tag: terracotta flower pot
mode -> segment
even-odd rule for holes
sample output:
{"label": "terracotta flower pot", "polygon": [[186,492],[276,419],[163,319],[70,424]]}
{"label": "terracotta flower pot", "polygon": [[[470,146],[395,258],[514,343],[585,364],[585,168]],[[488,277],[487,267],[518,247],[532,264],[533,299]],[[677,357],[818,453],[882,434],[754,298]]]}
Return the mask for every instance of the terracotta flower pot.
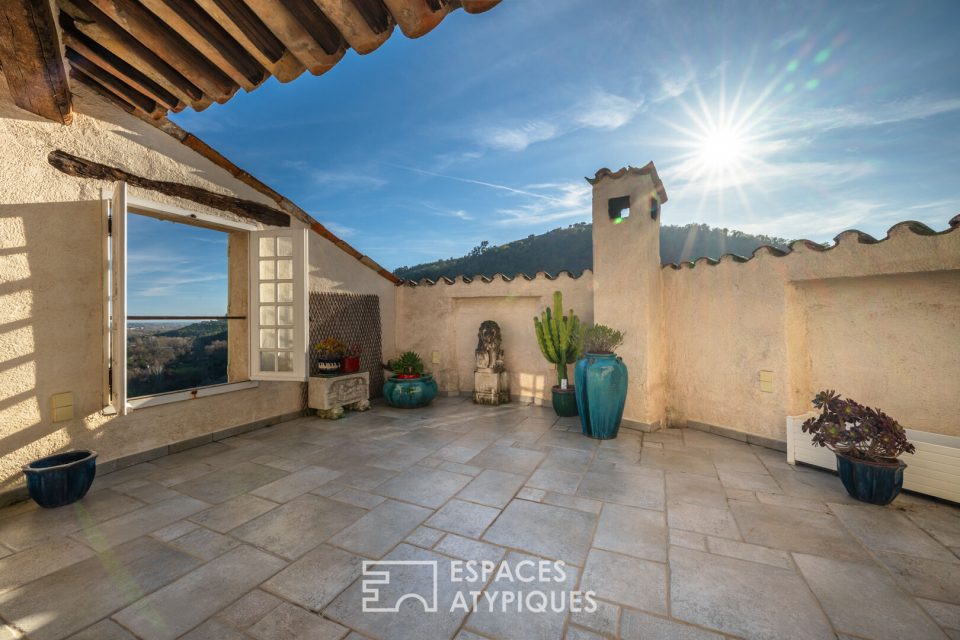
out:
{"label": "terracotta flower pot", "polygon": [[340,371],[343,373],[355,373],[359,371],[360,367],[360,356],[345,356],[341,361]]}

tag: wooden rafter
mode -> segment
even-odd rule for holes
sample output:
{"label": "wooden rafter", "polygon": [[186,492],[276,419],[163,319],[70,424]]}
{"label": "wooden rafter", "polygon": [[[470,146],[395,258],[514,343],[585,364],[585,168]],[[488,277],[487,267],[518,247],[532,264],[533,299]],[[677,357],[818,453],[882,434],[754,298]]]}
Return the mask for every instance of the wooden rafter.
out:
{"label": "wooden rafter", "polygon": [[136,175],[119,168],[98,163],[69,154],[61,150],[53,150],[48,156],[49,163],[59,170],[71,176],[103,180],[114,182],[124,181],[129,185],[188,200],[223,211],[231,212],[244,218],[271,226],[290,227],[290,215],[263,204],[217,193],[197,187],[173,182],[153,180]]}
{"label": "wooden rafter", "polygon": [[42,117],[68,125],[72,119],[72,100],[65,68],[62,58],[53,10],[49,0],[1,0],[0,5],[0,64],[16,105]]}

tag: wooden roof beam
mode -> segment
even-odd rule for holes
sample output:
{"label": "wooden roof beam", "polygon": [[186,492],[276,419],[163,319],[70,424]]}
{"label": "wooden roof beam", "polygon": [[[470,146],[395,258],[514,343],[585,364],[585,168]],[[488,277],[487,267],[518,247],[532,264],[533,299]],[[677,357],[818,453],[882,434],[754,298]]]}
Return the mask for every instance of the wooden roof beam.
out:
{"label": "wooden roof beam", "polygon": [[[331,69],[345,54],[346,44],[337,30],[314,5],[314,13],[308,12],[309,6],[301,4],[299,0],[245,0],[247,5],[259,16],[272,32],[306,67],[313,75],[319,75]],[[313,27],[309,32],[301,18],[311,19]],[[332,30],[328,34],[327,25]]]}
{"label": "wooden roof beam", "polygon": [[429,32],[439,24],[451,9],[447,3],[439,3],[435,10],[426,0],[383,0],[400,27],[404,35],[410,38],[418,38]]}
{"label": "wooden roof beam", "polygon": [[166,109],[162,105],[158,105],[156,101],[138,91],[73,50],[68,48],[67,56],[72,68],[76,68],[125,101],[139,109],[151,117],[156,118],[165,115]]}
{"label": "wooden roof beam", "polygon": [[16,105],[39,116],[68,125],[73,119],[72,98],[62,56],[51,0],[3,0],[0,4],[0,65]]}
{"label": "wooden roof beam", "polygon": [[387,40],[393,31],[394,19],[380,0],[313,0],[344,37],[349,45],[360,54],[367,54],[375,50]]}

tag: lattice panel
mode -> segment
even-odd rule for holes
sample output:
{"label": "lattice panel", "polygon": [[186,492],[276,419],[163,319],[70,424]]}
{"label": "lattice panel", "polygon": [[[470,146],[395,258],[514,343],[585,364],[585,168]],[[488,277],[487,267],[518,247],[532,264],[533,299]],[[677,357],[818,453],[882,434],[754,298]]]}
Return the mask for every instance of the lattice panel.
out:
{"label": "lattice panel", "polygon": [[383,383],[381,322],[378,295],[322,292],[311,292],[309,315],[310,320],[311,376],[317,373],[315,360],[312,350],[312,345],[325,338],[336,338],[349,345],[359,345],[361,350],[360,371],[369,372],[370,397],[381,397]]}

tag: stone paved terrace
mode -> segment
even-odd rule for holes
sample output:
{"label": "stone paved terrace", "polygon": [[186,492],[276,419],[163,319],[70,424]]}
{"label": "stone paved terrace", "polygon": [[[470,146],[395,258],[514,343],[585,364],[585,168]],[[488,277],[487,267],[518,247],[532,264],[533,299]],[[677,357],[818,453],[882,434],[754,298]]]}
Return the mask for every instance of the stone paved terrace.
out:
{"label": "stone paved terrace", "polygon": [[[0,638],[133,638],[364,638],[544,638],[960,638],[960,509],[905,495],[885,509],[849,500],[837,478],[825,472],[787,466],[783,454],[693,430],[669,430],[647,435],[627,431],[614,441],[598,442],[582,437],[575,422],[536,406],[478,407],[458,398],[440,398],[428,409],[403,412],[381,406],[334,423],[307,417],[206,445],[100,477],[81,505],[46,511],[23,502],[0,512]],[[446,580],[452,559],[488,560],[513,566],[531,557],[566,561],[566,580],[541,587],[497,578],[487,591],[595,590],[599,605],[595,613],[448,612],[455,593],[483,586]],[[440,574],[439,613],[418,613],[419,603],[408,601],[399,613],[362,613],[359,575],[363,559],[438,560]],[[383,591],[384,602],[406,590],[429,593],[428,576],[411,567]]]}

